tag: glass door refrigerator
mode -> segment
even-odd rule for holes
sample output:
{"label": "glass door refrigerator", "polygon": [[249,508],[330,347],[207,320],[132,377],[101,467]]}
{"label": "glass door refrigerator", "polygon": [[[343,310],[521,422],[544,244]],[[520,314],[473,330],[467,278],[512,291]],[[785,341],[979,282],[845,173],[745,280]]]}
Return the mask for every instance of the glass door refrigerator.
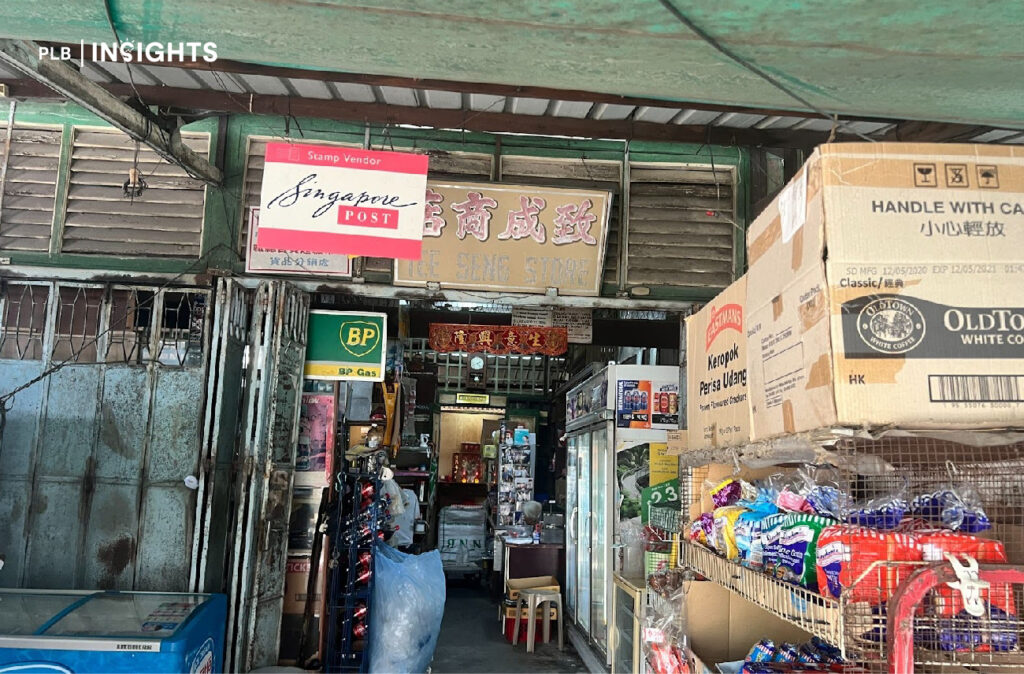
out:
{"label": "glass door refrigerator", "polygon": [[653,445],[666,443],[666,431],[678,428],[679,368],[666,366],[609,365],[567,393],[567,510],[569,517],[567,536],[566,602],[570,620],[587,639],[590,646],[610,664],[608,644],[610,611],[613,587],[613,563],[618,521],[638,509],[639,494],[649,481],[648,453]]}

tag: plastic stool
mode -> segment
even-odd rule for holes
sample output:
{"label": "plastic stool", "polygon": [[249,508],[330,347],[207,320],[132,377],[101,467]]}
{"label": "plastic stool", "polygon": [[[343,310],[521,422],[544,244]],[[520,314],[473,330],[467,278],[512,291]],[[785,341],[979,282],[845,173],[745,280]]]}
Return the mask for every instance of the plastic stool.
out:
{"label": "plastic stool", "polygon": [[518,627],[522,609],[525,608],[528,622],[527,631],[527,653],[535,652],[536,626],[536,612],[539,607],[543,611],[543,638],[546,643],[550,638],[550,610],[553,605],[557,609],[558,633],[558,644],[559,650],[564,650],[563,631],[563,613],[561,595],[560,591],[538,590],[526,589],[521,591],[516,603],[516,628],[513,635],[513,646],[518,645],[519,633]]}

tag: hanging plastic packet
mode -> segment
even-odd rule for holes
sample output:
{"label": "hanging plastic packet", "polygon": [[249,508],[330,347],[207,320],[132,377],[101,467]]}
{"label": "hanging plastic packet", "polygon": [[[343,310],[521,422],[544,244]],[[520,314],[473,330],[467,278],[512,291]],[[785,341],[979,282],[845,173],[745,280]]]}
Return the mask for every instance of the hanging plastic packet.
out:
{"label": "hanging plastic packet", "polygon": [[742,494],[742,487],[739,480],[732,478],[728,478],[710,489],[709,493],[715,508],[725,507],[733,504],[741,498]]}
{"label": "hanging plastic packet", "polygon": [[736,538],[736,521],[742,514],[749,512],[745,507],[735,505],[717,508],[714,512],[714,527],[713,544],[716,551],[728,559],[737,559],[739,555]]}
{"label": "hanging plastic packet", "polygon": [[[762,523],[766,517],[778,513],[778,507],[773,503],[762,500],[758,500],[748,506],[749,510],[741,514],[735,523],[735,540],[741,562],[745,565],[757,568],[761,566],[763,560],[757,540],[760,534]],[[756,558],[753,552],[757,551]]]}
{"label": "hanging plastic packet", "polygon": [[965,486],[953,487],[944,486],[927,492],[916,497],[911,501],[910,508],[911,515],[936,523],[950,530],[977,533],[991,528],[991,523],[982,506],[981,500],[973,489]]}

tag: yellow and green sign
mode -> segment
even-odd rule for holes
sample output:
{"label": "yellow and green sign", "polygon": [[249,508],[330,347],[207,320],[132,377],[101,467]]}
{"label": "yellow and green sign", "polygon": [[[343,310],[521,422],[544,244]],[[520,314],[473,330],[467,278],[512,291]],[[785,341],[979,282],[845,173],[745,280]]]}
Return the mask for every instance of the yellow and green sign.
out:
{"label": "yellow and green sign", "polygon": [[387,315],[380,313],[351,312],[312,310],[309,317],[307,349],[304,373],[308,379],[382,381],[384,377],[387,338],[386,327]]}

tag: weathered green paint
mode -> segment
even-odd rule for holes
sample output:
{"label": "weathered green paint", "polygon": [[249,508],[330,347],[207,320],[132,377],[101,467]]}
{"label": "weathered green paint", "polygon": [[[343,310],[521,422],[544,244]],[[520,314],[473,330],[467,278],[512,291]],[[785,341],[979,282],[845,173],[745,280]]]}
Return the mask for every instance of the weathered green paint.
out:
{"label": "weathered green paint", "polygon": [[[288,138],[309,142],[324,141],[363,144],[366,125],[318,119],[297,119],[287,123],[282,118],[247,115],[229,116],[225,130],[224,186],[207,188],[202,246],[203,262],[168,258],[128,258],[87,255],[9,252],[13,264],[117,272],[156,273],[196,273],[215,268],[244,274],[244,266],[238,255],[244,178],[249,136]],[[649,142],[632,142],[629,149],[632,161],[649,162],[715,164],[724,168],[735,167],[738,175],[736,223],[746,227],[748,154],[742,148]],[[371,147],[379,149],[423,149],[494,154],[500,137],[491,134],[373,126],[370,130]],[[618,161],[624,161],[625,143],[618,141],[519,136],[500,136],[502,154]],[[27,102],[18,106],[18,120],[22,123],[66,126],[57,194],[58,215],[54,219],[61,220],[68,187],[71,128],[78,126],[107,126],[102,120],[74,105],[45,102]],[[698,289],[651,288],[651,296],[660,299],[707,300],[715,293]],[[219,131],[216,117],[189,124],[185,129],[211,133],[210,156],[213,160]],[[744,238],[737,237],[736,252],[738,269],[743,267]],[[616,295],[616,286],[603,287],[604,295]],[[60,221],[53,237],[59,237]]]}
{"label": "weathered green paint", "polygon": [[[111,0],[112,9],[121,38],[127,41],[213,41],[221,58],[269,64],[387,75],[579,89],[680,101],[700,101],[803,110],[804,106],[719,53],[674,18],[657,0],[517,0],[513,1],[437,0],[324,0],[314,3],[301,0]],[[1024,125],[1021,60],[1024,55],[1024,3],[1005,1],[965,3],[961,0],[891,0],[887,3],[868,0],[721,0],[701,3],[674,1],[703,30],[829,112],[1011,126]],[[0,36],[69,42],[113,40],[101,3],[72,0],[6,0],[0,7]]]}
{"label": "weathered green paint", "polygon": [[49,256],[58,255],[63,237],[65,221],[65,210],[70,179],[70,169],[74,131],[74,126],[66,121],[63,125],[58,171],[58,179],[55,192],[54,208],[51,226],[51,237],[49,245]]}

